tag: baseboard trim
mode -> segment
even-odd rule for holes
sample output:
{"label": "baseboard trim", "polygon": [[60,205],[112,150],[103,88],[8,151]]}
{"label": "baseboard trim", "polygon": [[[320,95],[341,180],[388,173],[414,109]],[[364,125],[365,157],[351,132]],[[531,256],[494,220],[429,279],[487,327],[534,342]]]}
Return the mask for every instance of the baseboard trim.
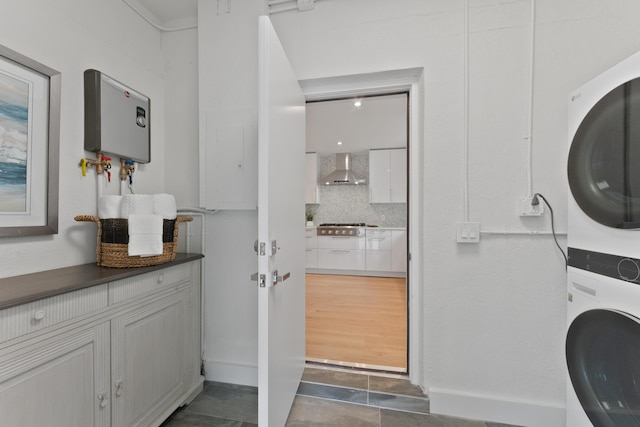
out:
{"label": "baseboard trim", "polygon": [[542,402],[532,402],[505,400],[490,396],[468,394],[456,391],[433,388],[429,388],[430,407],[431,413],[457,417],[531,427],[565,427],[566,411],[563,406],[556,406]]}
{"label": "baseboard trim", "polygon": [[257,365],[245,364],[226,361],[204,360],[204,367],[205,377],[207,381],[214,381],[234,384],[252,386],[257,387],[258,373]]}

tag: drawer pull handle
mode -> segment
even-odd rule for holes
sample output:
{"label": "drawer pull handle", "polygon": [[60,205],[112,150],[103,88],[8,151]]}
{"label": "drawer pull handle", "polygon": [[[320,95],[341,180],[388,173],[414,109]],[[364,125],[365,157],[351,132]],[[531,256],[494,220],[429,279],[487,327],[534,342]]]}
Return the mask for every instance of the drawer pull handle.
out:
{"label": "drawer pull handle", "polygon": [[33,318],[34,320],[39,321],[43,320],[45,316],[45,311],[43,310],[39,310],[35,312]]}

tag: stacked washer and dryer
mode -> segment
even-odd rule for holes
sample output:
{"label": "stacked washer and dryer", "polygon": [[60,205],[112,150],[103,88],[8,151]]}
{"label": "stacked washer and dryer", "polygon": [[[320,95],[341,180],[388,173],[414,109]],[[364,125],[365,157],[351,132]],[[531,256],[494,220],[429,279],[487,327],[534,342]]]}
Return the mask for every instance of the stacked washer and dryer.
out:
{"label": "stacked washer and dryer", "polygon": [[566,341],[567,380],[567,427],[625,427],[640,426],[640,52],[602,74],[570,95],[569,106],[569,139],[568,176],[570,191],[568,210],[568,317]]}

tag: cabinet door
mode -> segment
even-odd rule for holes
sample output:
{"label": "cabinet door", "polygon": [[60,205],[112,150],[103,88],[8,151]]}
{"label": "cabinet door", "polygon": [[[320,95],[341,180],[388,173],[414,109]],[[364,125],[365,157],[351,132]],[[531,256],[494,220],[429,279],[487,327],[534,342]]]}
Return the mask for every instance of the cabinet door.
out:
{"label": "cabinet door", "polygon": [[406,230],[392,230],[392,258],[391,267],[392,271],[397,272],[406,272],[407,268],[407,249]]}
{"label": "cabinet door", "polygon": [[306,178],[305,183],[305,203],[310,204],[315,204],[319,203],[318,184],[318,166],[317,153],[306,153],[306,165],[305,174]]}
{"label": "cabinet door", "polygon": [[371,150],[369,153],[369,171],[370,203],[405,203],[407,190],[407,153],[406,149],[391,149],[387,150]]}
{"label": "cabinet door", "polygon": [[112,320],[112,385],[114,426],[146,426],[159,417],[185,391],[185,365],[186,339],[189,335],[188,327],[189,323],[188,316],[189,290],[182,290],[152,303],[140,306]]}
{"label": "cabinet door", "polygon": [[318,249],[317,258],[318,268],[329,269],[356,270],[364,270],[366,265],[365,250],[333,249]]}
{"label": "cabinet door", "polygon": [[369,153],[369,178],[370,200],[371,203],[384,203],[390,201],[390,181],[389,158],[388,150],[371,150]]}
{"label": "cabinet door", "polygon": [[389,150],[389,164],[390,174],[389,178],[390,182],[390,201],[396,203],[406,203],[407,187],[407,154],[406,149],[395,149],[393,150]]}
{"label": "cabinet door", "polygon": [[305,268],[317,268],[318,266],[318,250],[316,249],[306,249]]}
{"label": "cabinet door", "polygon": [[0,351],[0,424],[4,426],[54,426],[77,427],[97,426],[106,427],[110,425],[109,366],[109,323],[76,330],[49,338],[39,338],[6,348]]}

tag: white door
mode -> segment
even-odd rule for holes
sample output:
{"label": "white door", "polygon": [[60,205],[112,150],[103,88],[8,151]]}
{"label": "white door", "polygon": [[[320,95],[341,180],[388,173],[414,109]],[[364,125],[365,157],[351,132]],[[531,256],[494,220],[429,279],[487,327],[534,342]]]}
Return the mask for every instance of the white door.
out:
{"label": "white door", "polygon": [[[259,342],[258,349],[258,418],[260,427],[284,427],[304,368],[305,358],[305,232],[304,199],[305,135],[305,100],[289,62],[268,17],[262,16],[259,20],[259,88],[258,109],[259,147],[258,176],[259,183],[258,212],[258,268],[259,272],[258,301]],[[271,279],[277,275],[277,282]]]}

